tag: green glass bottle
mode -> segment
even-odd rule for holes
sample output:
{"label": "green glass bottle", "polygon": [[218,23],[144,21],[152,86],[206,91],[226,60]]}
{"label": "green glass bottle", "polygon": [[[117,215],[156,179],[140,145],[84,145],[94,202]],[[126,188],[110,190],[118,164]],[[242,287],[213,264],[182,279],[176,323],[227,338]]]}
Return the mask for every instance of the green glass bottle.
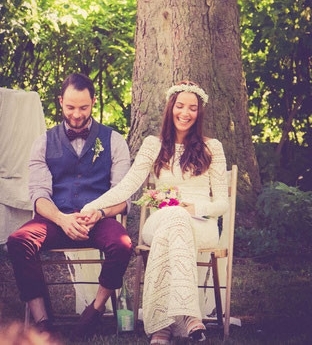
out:
{"label": "green glass bottle", "polygon": [[134,315],[130,296],[129,291],[126,284],[126,282],[124,279],[123,283],[117,302],[117,315],[118,327],[118,331],[122,332],[126,332],[133,331],[134,329]]}

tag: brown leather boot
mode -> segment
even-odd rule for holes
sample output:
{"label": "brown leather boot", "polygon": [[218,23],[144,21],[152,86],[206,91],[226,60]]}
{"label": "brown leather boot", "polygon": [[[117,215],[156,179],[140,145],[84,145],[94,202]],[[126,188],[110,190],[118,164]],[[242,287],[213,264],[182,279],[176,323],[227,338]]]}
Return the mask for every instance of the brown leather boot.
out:
{"label": "brown leather boot", "polygon": [[100,323],[100,322],[102,315],[99,311],[94,308],[94,300],[89,306],[85,308],[85,309],[81,315],[75,328],[74,335],[78,338],[84,338],[89,337],[93,334],[95,333],[97,327]]}

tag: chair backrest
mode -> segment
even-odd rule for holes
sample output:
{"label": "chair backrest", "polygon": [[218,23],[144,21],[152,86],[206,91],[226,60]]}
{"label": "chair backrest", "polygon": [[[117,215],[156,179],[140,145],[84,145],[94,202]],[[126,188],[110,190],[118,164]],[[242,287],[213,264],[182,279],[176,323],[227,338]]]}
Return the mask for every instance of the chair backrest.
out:
{"label": "chair backrest", "polygon": [[[223,222],[222,231],[219,242],[219,246],[223,246],[228,248],[228,251],[233,251],[234,232],[235,222],[236,199],[237,187],[237,181],[238,169],[237,165],[233,165],[231,170],[227,170],[228,185],[229,207],[227,211],[223,216]],[[141,208],[139,228],[138,245],[144,244],[142,238],[142,229],[148,215],[149,210],[144,204]],[[144,183],[142,187],[155,188],[154,179],[153,173],[150,173]]]}
{"label": "chair backrest", "polygon": [[223,226],[222,227],[222,231],[219,242],[219,246],[232,247],[233,245],[233,239],[235,223],[236,202],[237,186],[237,181],[238,169],[237,165],[233,165],[231,170],[227,171],[228,183],[228,187],[229,207],[226,213],[222,217]]}
{"label": "chair backrest", "polygon": [[[224,299],[224,336],[226,340],[229,336],[230,318],[231,290],[232,282],[233,255],[234,238],[235,220],[236,209],[237,187],[238,169],[237,165],[233,165],[231,171],[228,171],[229,201],[229,206],[228,210],[224,216],[223,214],[223,231],[220,238],[219,245],[220,247],[223,246],[227,248],[227,255],[225,285],[226,289]],[[217,265],[223,265],[219,260]]]}
{"label": "chair backrest", "polygon": [[[142,237],[142,230],[147,217],[148,208],[144,205],[142,205],[140,209],[140,217],[139,228],[138,241],[138,245],[140,245],[144,244]],[[152,177],[151,178],[152,173],[151,172],[146,179],[142,186],[142,189],[147,188],[152,188],[152,181],[151,183]]]}

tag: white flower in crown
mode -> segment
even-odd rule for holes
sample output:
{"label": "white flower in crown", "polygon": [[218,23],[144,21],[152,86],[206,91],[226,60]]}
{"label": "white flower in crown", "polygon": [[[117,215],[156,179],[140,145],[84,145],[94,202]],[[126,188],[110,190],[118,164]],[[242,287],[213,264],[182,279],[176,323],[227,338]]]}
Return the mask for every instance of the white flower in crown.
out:
{"label": "white flower in crown", "polygon": [[179,85],[175,85],[169,88],[167,92],[166,93],[166,101],[168,101],[170,97],[174,94],[178,92],[189,92],[197,94],[202,100],[204,106],[205,105],[206,105],[208,101],[208,96],[203,89],[202,89],[196,85],[193,85],[181,84]]}

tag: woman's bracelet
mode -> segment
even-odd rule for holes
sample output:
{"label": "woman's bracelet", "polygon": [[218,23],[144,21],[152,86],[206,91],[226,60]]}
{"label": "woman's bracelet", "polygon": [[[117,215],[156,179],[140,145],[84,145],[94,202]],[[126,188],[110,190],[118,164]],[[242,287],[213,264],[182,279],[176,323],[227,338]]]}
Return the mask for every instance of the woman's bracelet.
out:
{"label": "woman's bracelet", "polygon": [[106,217],[105,213],[103,209],[98,209],[98,211],[100,211],[102,217],[100,218],[102,219]]}

